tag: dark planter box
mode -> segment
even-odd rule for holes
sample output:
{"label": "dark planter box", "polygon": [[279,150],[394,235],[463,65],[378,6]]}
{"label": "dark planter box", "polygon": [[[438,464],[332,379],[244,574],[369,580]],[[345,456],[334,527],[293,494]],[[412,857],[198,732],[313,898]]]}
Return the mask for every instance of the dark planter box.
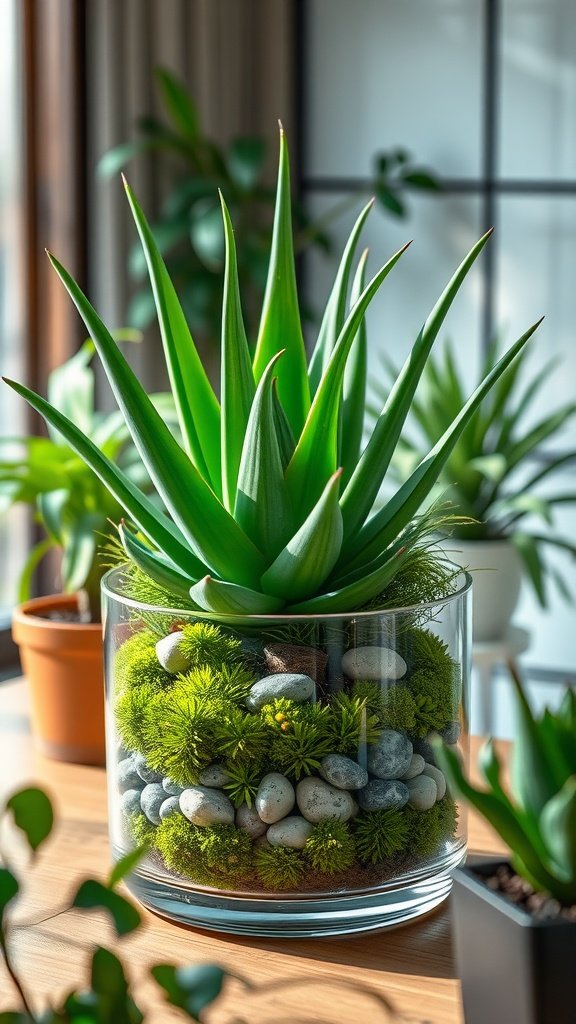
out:
{"label": "dark planter box", "polygon": [[493,860],[474,864],[474,870],[468,867],[458,869],[454,874],[453,905],[453,926],[455,951],[462,988],[466,1024],[576,1024],[576,924],[564,921],[537,920],[518,908],[501,894],[488,889],[478,874],[486,878],[505,862]]}

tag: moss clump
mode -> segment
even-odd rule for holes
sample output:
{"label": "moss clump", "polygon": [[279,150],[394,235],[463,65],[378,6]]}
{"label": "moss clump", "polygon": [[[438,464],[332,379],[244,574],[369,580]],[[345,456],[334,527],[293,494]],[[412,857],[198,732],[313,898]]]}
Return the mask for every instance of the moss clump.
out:
{"label": "moss clump", "polygon": [[182,653],[190,662],[190,667],[207,666],[217,670],[224,664],[230,665],[240,661],[242,654],[242,644],[238,638],[226,633],[219,627],[209,623],[197,622],[184,625],[182,629],[183,635],[179,645]]}
{"label": "moss clump", "polygon": [[121,692],[128,689],[146,684],[153,685],[158,689],[170,683],[172,678],[163,670],[158,661],[155,649],[156,638],[150,630],[142,630],[127,639],[117,651],[114,660],[114,673],[116,692]]}
{"label": "moss clump", "polygon": [[430,630],[414,629],[407,634],[405,655],[410,671],[408,685],[418,705],[418,735],[425,735],[426,731],[435,730],[440,731],[451,720],[457,717],[458,695],[458,667],[450,656],[447,645]]}
{"label": "moss clump", "polygon": [[242,712],[233,705],[219,713],[215,722],[214,733],[215,746],[211,749],[227,761],[248,761],[261,760],[265,755],[269,742],[269,733],[260,716]]}
{"label": "moss clump", "polygon": [[331,699],[326,724],[326,736],[329,741],[331,751],[346,755],[356,754],[360,743],[375,743],[380,734],[381,728],[377,716],[369,712],[366,705],[366,701],[345,693],[339,693]]}
{"label": "moss clump", "polygon": [[408,823],[409,832],[408,847],[417,856],[431,856],[438,851],[439,847],[455,835],[458,816],[457,807],[452,797],[448,794],[427,811],[419,812],[408,806],[405,810],[405,816]]}
{"label": "moss clump", "polygon": [[255,865],[258,876],[266,888],[274,890],[284,890],[297,887],[306,870],[306,863],[300,851],[283,847],[256,848],[255,859]]}
{"label": "moss clump", "polygon": [[244,704],[247,695],[256,678],[253,673],[240,664],[222,665],[217,668],[209,665],[202,665],[193,668],[189,671],[178,676],[178,683],[191,694],[207,695],[212,698],[216,696],[236,704]]}
{"label": "moss clump", "polygon": [[202,829],[188,821],[181,813],[171,815],[163,820],[154,831],[153,842],[155,848],[160,854],[167,868],[185,877],[192,878],[200,884],[211,884],[211,873],[207,870],[201,848],[201,837]]}
{"label": "moss clump", "polygon": [[128,831],[131,838],[136,846],[150,846],[153,842],[155,827],[143,813],[130,814],[127,820],[128,822]]}
{"label": "moss clump", "polygon": [[392,686],[382,698],[381,720],[386,728],[403,731],[413,732],[416,724],[416,702],[411,692],[405,685]]}
{"label": "moss clump", "polygon": [[410,821],[404,810],[390,809],[364,813],[358,816],[355,822],[355,829],[354,834],[358,859],[364,864],[379,864],[394,854],[402,851],[407,847],[411,833]]}
{"label": "moss clump", "polygon": [[355,859],[355,842],[347,824],[330,818],[315,825],[305,845],[304,852],[314,869],[328,875],[334,874],[351,867]]}
{"label": "moss clump", "polygon": [[204,865],[207,870],[214,873],[215,879],[226,880],[236,879],[250,874],[253,868],[254,851],[250,836],[246,833],[232,825],[216,825],[200,829],[199,843]]}
{"label": "moss clump", "polygon": [[272,767],[284,774],[298,780],[304,775],[309,775],[319,770],[322,758],[333,751],[330,737],[325,732],[325,722],[304,719],[291,722],[288,730],[279,732],[273,742],[270,751],[270,759]]}
{"label": "moss clump", "polygon": [[135,751],[146,754],[148,748],[151,726],[149,715],[150,708],[154,700],[159,695],[159,689],[156,684],[147,683],[136,687],[127,689],[118,696],[115,705],[115,711],[116,725],[120,738],[128,750]]}
{"label": "moss clump", "polygon": [[145,753],[150,767],[172,779],[176,784],[183,785],[195,782],[200,771],[214,759],[216,727],[219,709],[218,704],[205,697],[190,695],[183,686],[176,684],[166,693],[161,692],[154,697],[148,709],[142,731],[145,739]]}

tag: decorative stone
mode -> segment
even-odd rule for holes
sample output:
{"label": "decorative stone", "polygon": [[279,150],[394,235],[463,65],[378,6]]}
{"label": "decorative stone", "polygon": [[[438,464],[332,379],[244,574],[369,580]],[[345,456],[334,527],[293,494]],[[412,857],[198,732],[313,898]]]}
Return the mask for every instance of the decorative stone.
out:
{"label": "decorative stone", "polygon": [[423,773],[426,776],[430,777],[435,783],[437,787],[437,800],[441,800],[445,796],[447,787],[446,780],[443,772],[434,765],[426,764]]}
{"label": "decorative stone", "polygon": [[162,786],[166,793],[167,794],[173,796],[179,796],[183,792],[186,787],[182,785],[176,783],[168,777],[162,778]]}
{"label": "decorative stone", "polygon": [[236,812],[236,827],[246,832],[253,838],[257,838],[264,835],[268,827],[266,823],[262,821],[254,807],[250,807],[244,802]]}
{"label": "decorative stone", "polygon": [[120,801],[121,810],[127,815],[140,813],[141,809],[141,789],[129,789],[122,793]]}
{"label": "decorative stone", "polygon": [[410,794],[407,785],[398,780],[389,780],[373,779],[357,795],[358,801],[361,808],[366,811],[384,810],[403,807],[408,801]]}
{"label": "decorative stone", "polygon": [[378,646],[360,646],[349,650],[343,655],[342,662],[343,671],[350,679],[380,680],[399,680],[406,674],[407,665],[402,657],[390,648]]}
{"label": "decorative stone", "polygon": [[190,667],[190,658],[183,653],[180,646],[183,638],[183,634],[180,630],[169,634],[157,642],[155,647],[158,660],[160,664],[168,673],[175,674],[184,672]]}
{"label": "decorative stone", "polygon": [[211,788],[221,788],[229,781],[230,777],[223,765],[215,763],[202,770],[198,777],[199,784]]}
{"label": "decorative stone", "polygon": [[265,705],[279,698],[286,698],[298,703],[302,703],[311,699],[315,696],[315,681],[307,675],[294,673],[277,673],[266,677],[253,684],[246,700],[246,704],[249,710],[256,711]]}
{"label": "decorative stone", "polygon": [[319,772],[323,779],[337,788],[345,790],[358,790],[367,785],[369,777],[366,769],[350,758],[339,754],[330,754],[322,759]]}
{"label": "decorative stone", "polygon": [[325,652],[315,647],[279,643],[267,645],[264,649],[267,668],[270,673],[289,673],[304,674],[310,677],[317,683],[323,683],[328,656]]}
{"label": "decorative stone", "polygon": [[412,743],[403,733],[390,729],[384,729],[376,743],[369,745],[367,749],[367,766],[370,773],[380,779],[400,779],[410,767],[413,751]]}
{"label": "decorative stone", "polygon": [[271,846],[278,847],[287,847],[295,849],[303,849],[313,829],[313,825],[303,817],[297,816],[289,816],[269,827],[266,834],[267,841]]}
{"label": "decorative stone", "polygon": [[117,781],[118,789],[122,792],[132,789],[141,789],[143,786],[143,781],[137,770],[134,755],[130,755],[117,763]]}
{"label": "decorative stone", "polygon": [[161,782],[163,776],[149,767],[143,754],[141,753],[135,753],[133,756],[135,766],[139,776],[144,782],[149,783]]}
{"label": "decorative stone", "polygon": [[460,736],[461,730],[460,721],[451,721],[440,731],[440,735],[446,744],[452,745],[456,743]]}
{"label": "decorative stone", "polygon": [[435,755],[431,740],[439,737],[439,733],[433,731],[428,734],[426,738],[422,739],[418,739],[414,741],[414,751],[420,754],[424,759],[426,763],[435,764]]}
{"label": "decorative stone", "polygon": [[166,799],[166,794],[162,786],[157,783],[150,783],[144,787],[141,793],[140,805],[142,811],[153,824],[159,824],[161,819],[160,816],[160,808],[162,804]]}
{"label": "decorative stone", "polygon": [[430,809],[436,802],[438,792],[436,782],[429,776],[423,774],[405,783],[409,791],[409,798],[408,802],[410,806],[419,811],[424,811]]}
{"label": "decorative stone", "polygon": [[180,811],[179,802],[179,797],[175,796],[169,796],[161,805],[159,811],[160,820],[163,820],[172,814]]}
{"label": "decorative stone", "polygon": [[201,786],[193,786],[186,789],[180,794],[179,801],[180,808],[185,817],[193,823],[200,826],[209,826],[219,824],[234,824],[234,808],[228,797],[221,791]]}
{"label": "decorative stone", "polygon": [[296,791],[297,803],[302,815],[313,825],[330,818],[334,818],[340,821],[347,821],[353,816],[356,803],[348,791],[336,788],[321,779],[314,777],[308,777],[299,782]]}
{"label": "decorative stone", "polygon": [[266,775],[260,783],[255,800],[256,810],[261,820],[267,824],[272,824],[287,816],[295,805],[295,794],[294,789],[289,780],[279,773],[274,772]]}
{"label": "decorative stone", "polygon": [[425,762],[424,757],[418,753],[413,753],[410,764],[406,772],[402,775],[402,779],[405,781],[416,777],[424,772]]}

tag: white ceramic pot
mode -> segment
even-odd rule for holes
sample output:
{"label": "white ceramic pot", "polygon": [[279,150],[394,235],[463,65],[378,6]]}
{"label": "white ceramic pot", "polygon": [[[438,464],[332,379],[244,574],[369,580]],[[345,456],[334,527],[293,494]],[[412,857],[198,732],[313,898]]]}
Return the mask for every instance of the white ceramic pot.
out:
{"label": "white ceramic pot", "polygon": [[514,545],[508,540],[488,541],[467,541],[451,538],[443,546],[451,560],[471,572],[474,580],[473,593],[473,638],[475,642],[487,642],[501,640],[505,635],[518,602],[522,580],[522,561]]}

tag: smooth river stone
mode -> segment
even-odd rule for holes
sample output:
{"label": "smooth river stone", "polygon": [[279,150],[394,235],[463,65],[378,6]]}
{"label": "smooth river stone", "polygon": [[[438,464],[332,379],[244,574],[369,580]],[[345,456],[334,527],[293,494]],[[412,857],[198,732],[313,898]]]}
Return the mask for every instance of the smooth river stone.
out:
{"label": "smooth river stone", "polygon": [[159,663],[168,673],[175,674],[186,671],[190,665],[190,658],[182,652],[180,644],[183,638],[183,634],[180,630],[167,635],[157,642],[155,646],[156,653]]}
{"label": "smooth river stone", "polygon": [[141,779],[147,783],[154,783],[162,781],[162,775],[149,767],[143,754],[141,753],[135,753],[133,756],[136,769]]}
{"label": "smooth river stone", "polygon": [[434,765],[426,764],[424,769],[423,774],[433,779],[437,787],[437,800],[441,800],[445,796],[447,787],[446,780],[443,772]]}
{"label": "smooth river stone", "polygon": [[132,789],[139,789],[143,788],[143,781],[137,770],[134,753],[118,762],[117,767],[117,783],[120,793]]}
{"label": "smooth river stone", "polygon": [[234,824],[234,808],[228,797],[221,791],[200,786],[193,786],[184,790],[179,797],[180,808],[185,817],[193,823],[200,826],[209,826],[219,824]]}
{"label": "smooth river stone", "polygon": [[424,770],[426,762],[421,754],[413,753],[411,761],[407,771],[402,775],[402,779],[405,781],[416,777],[421,774]]}
{"label": "smooth river stone", "polygon": [[122,793],[120,800],[120,806],[125,815],[138,814],[141,810],[141,789],[129,789]]}
{"label": "smooth river stone", "polygon": [[178,784],[168,777],[162,778],[162,785],[167,795],[179,797],[186,787],[186,786]]}
{"label": "smooth river stone", "polygon": [[265,705],[279,698],[289,699],[297,703],[303,703],[315,697],[315,683],[308,675],[293,673],[278,673],[265,677],[253,684],[246,699],[246,704],[249,710],[256,711]]}
{"label": "smooth river stone", "polygon": [[303,849],[313,829],[313,825],[303,817],[297,816],[289,816],[269,827],[266,834],[267,840],[271,846],[278,847],[286,847],[296,849]]}
{"label": "smooth river stone", "polygon": [[144,787],[141,793],[140,803],[141,809],[148,819],[154,824],[159,824],[161,819],[160,816],[160,808],[162,804],[166,799],[166,794],[162,786],[158,783],[150,783]]}
{"label": "smooth river stone", "polygon": [[342,662],[343,671],[351,679],[376,680],[399,680],[406,674],[407,666],[403,658],[390,648],[377,646],[360,646],[349,650],[343,655]]}
{"label": "smooth river stone", "polygon": [[459,721],[451,721],[440,731],[440,735],[446,744],[452,745],[457,743],[460,736],[461,728]]}
{"label": "smooth river stone", "polygon": [[419,811],[429,810],[436,803],[438,792],[436,782],[429,776],[423,774],[405,783],[409,791],[409,798],[408,802],[410,806]]}
{"label": "smooth river stone", "polygon": [[369,777],[367,770],[352,759],[340,754],[330,754],[322,759],[319,771],[323,779],[337,788],[345,790],[358,790],[367,785]]}
{"label": "smooth river stone", "polygon": [[160,820],[163,820],[172,814],[177,812],[180,813],[179,800],[179,796],[169,796],[161,805],[159,811]]}
{"label": "smooth river stone", "polygon": [[431,741],[439,738],[439,733],[435,731],[431,731],[424,739],[416,739],[414,742],[414,751],[422,755],[426,763],[435,765],[435,753]]}
{"label": "smooth river stone", "polygon": [[302,815],[313,825],[330,818],[334,818],[340,821],[348,821],[354,814],[357,805],[348,791],[336,788],[324,781],[315,777],[308,777],[299,782],[296,791],[297,803]]}
{"label": "smooth river stone", "polygon": [[266,775],[260,783],[255,800],[255,806],[258,814],[262,821],[268,824],[272,824],[287,816],[295,805],[295,794],[294,789],[289,780],[279,773],[272,772]]}
{"label": "smooth river stone", "polygon": [[236,827],[244,831],[254,839],[264,835],[268,827],[266,823],[262,821],[254,807],[250,807],[245,803],[240,806],[236,812]]}
{"label": "smooth river stone", "polygon": [[408,801],[410,794],[406,784],[398,780],[389,780],[373,779],[357,795],[358,803],[363,810],[368,811],[395,809],[403,807]]}
{"label": "smooth river stone", "polygon": [[384,729],[375,743],[368,746],[367,766],[370,773],[380,779],[400,779],[410,767],[413,751],[412,743],[404,734],[391,729]]}
{"label": "smooth river stone", "polygon": [[199,784],[210,788],[221,788],[230,780],[230,776],[222,764],[214,763],[201,771],[198,777]]}

